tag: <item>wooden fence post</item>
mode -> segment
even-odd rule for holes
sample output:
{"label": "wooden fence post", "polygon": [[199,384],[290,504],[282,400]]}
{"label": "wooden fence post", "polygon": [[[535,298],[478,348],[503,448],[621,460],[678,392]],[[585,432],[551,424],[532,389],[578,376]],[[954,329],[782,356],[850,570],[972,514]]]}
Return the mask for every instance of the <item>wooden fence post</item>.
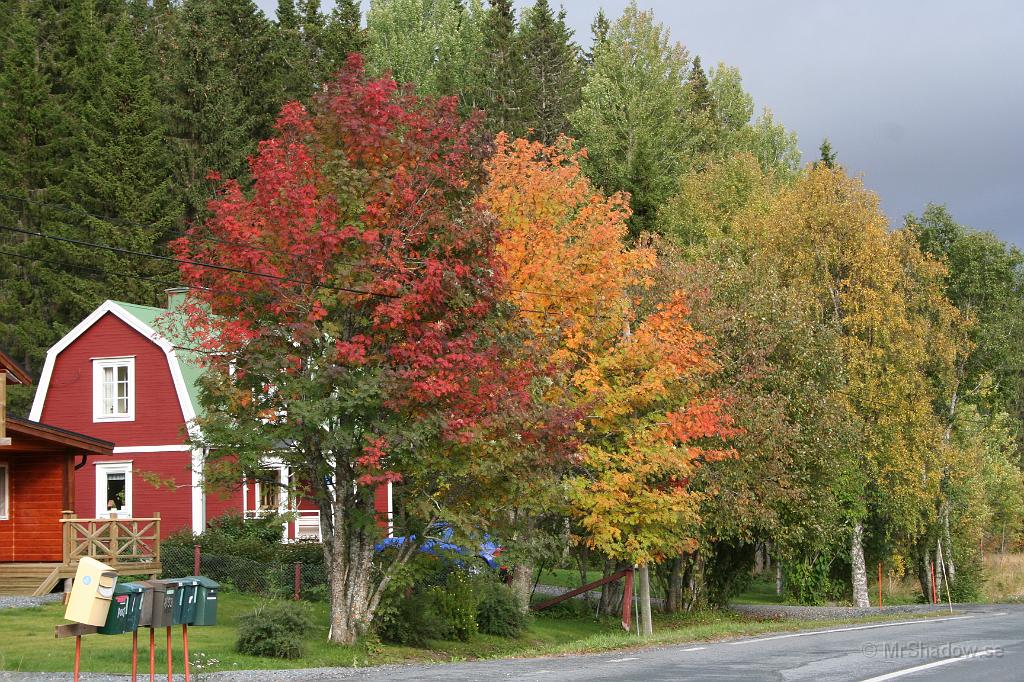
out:
{"label": "wooden fence post", "polygon": [[293,599],[297,601],[300,599],[301,585],[301,562],[296,562],[294,565],[294,588]]}
{"label": "wooden fence post", "polygon": [[194,562],[194,570],[193,575],[200,576],[201,558],[201,546],[198,544],[194,544],[194,554],[193,558]]}

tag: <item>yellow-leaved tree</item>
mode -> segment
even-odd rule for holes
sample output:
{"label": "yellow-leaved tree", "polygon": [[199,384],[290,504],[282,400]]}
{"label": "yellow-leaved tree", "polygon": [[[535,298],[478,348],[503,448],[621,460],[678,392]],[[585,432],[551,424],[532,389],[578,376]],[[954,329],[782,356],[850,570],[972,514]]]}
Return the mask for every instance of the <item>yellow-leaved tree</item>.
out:
{"label": "yellow-leaved tree", "polygon": [[811,292],[818,317],[837,331],[843,366],[833,368],[844,376],[840,392],[863,426],[857,450],[862,474],[847,495],[851,501],[849,543],[854,600],[860,606],[868,603],[864,548],[865,526],[871,524],[876,544],[913,543],[922,532],[939,484],[943,427],[935,412],[936,387],[929,377],[951,371],[955,350],[953,327],[958,315],[939,290],[942,267],[924,256],[899,234],[891,234],[875,195],[841,169],[822,167],[810,168],[793,186],[780,193],[767,211],[736,222],[765,251],[786,255],[777,262],[782,281]]}

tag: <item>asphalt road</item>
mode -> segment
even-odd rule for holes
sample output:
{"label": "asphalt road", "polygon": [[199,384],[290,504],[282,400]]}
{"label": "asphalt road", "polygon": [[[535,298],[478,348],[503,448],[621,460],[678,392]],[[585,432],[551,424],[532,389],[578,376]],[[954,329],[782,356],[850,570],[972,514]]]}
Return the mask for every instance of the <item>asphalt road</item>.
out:
{"label": "asphalt road", "polygon": [[765,680],[829,682],[881,682],[885,680],[928,681],[982,680],[991,682],[1024,680],[1024,606],[976,607],[951,617],[843,626],[813,631],[770,635],[698,645],[661,647],[609,654],[408,666],[398,666],[344,671],[308,671],[292,680],[358,679],[376,681],[442,680],[446,682],[510,680],[553,682],[607,680],[644,682],[678,680]]}

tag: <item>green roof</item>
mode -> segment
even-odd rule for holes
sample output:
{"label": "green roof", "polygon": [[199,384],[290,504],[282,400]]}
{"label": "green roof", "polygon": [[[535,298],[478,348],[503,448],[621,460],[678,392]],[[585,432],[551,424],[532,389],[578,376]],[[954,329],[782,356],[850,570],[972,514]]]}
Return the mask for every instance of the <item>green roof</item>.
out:
{"label": "green roof", "polygon": [[202,410],[199,398],[199,380],[202,374],[202,370],[197,361],[198,355],[195,351],[184,350],[192,346],[180,317],[169,315],[169,309],[117,301],[113,301],[176,347],[176,355],[190,401],[196,416],[202,416]]}

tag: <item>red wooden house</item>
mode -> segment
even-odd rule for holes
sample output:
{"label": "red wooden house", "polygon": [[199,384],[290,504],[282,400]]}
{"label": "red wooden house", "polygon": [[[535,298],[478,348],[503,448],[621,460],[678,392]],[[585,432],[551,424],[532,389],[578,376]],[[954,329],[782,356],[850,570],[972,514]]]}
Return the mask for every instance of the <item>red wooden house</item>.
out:
{"label": "red wooden house", "polygon": [[[269,511],[291,512],[292,519],[282,526],[283,540],[320,537],[319,510],[308,500],[289,501],[280,486],[268,485],[267,481],[289,481],[288,466],[268,455],[259,480],[243,481],[232,491],[205,491],[203,485],[204,451],[189,447],[185,437],[199,428],[194,419],[202,413],[197,382],[202,373],[188,350],[171,341],[182,333],[165,331],[174,323],[167,309],[107,300],[48,351],[30,417],[114,443],[111,455],[91,458],[75,475],[75,511],[81,516],[150,516],[159,510],[163,536],[184,528],[200,533],[211,520],[230,511],[250,517]],[[391,487],[382,487],[377,494],[377,512],[391,518]],[[168,309],[183,302],[185,289],[168,289]]]}
{"label": "red wooden house", "polygon": [[62,522],[63,511],[72,509],[75,501],[74,470],[77,463],[91,457],[112,455],[113,443],[41,423],[7,416],[5,396],[7,383],[30,383],[29,377],[6,355],[0,351],[0,594],[43,594],[52,589],[62,575],[62,569],[69,559],[65,552]]}

